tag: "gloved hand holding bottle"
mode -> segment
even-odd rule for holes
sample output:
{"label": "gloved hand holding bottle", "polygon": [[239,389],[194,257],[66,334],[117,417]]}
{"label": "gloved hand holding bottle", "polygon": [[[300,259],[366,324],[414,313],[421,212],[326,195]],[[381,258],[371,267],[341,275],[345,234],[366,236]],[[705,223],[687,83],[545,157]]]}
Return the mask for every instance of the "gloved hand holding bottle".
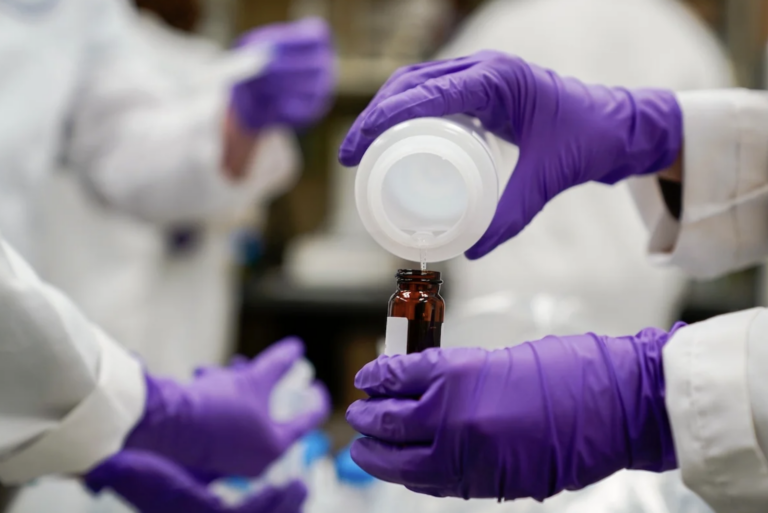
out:
{"label": "gloved hand holding bottle", "polygon": [[269,487],[237,506],[229,507],[210,491],[206,482],[199,480],[180,466],[166,459],[148,452],[126,450],[112,457],[101,464],[86,477],[86,484],[94,492],[99,492],[106,488],[110,488],[142,513],[298,513],[307,495],[306,487],[300,482],[292,482],[282,488]]}
{"label": "gloved hand holding bottle", "polygon": [[500,200],[495,217],[484,236],[467,253],[468,258],[480,258],[521,231],[553,197],[571,187],[590,181],[612,184],[629,176],[653,173],[669,167],[679,156],[682,143],[682,112],[672,91],[647,89],[632,90],[585,84],[573,78],[566,78],[512,56],[494,51],[483,51],[467,57],[414,65],[401,69],[393,75],[355,122],[340,149],[339,158],[343,165],[356,166],[374,139],[390,127],[412,118],[464,114],[478,118],[487,129],[520,148],[519,161]]}
{"label": "gloved hand holding bottle", "polygon": [[382,357],[361,369],[354,384],[371,398],[351,404],[346,416],[350,424],[366,437],[355,441],[350,454],[365,471],[383,480],[404,485],[417,492],[443,497],[515,499],[529,497],[542,500],[564,490],[580,489],[623,469],[663,471],[677,467],[671,428],[666,409],[662,349],[679,325],[669,333],[651,327],[633,336],[614,338],[593,335],[551,337],[509,348],[492,351],[476,348],[432,349],[410,355]]}
{"label": "gloved hand holding bottle", "polygon": [[313,386],[322,399],[315,408],[288,422],[277,422],[270,416],[270,395],[276,384],[303,355],[303,345],[299,339],[287,339],[273,345],[250,362],[238,361],[229,368],[208,369],[199,373],[191,383],[184,385],[175,381],[146,376],[148,390],[145,414],[126,440],[125,448],[155,452],[190,469],[227,475],[258,476],[297,440],[318,426],[329,414],[330,402],[327,390],[317,381]]}

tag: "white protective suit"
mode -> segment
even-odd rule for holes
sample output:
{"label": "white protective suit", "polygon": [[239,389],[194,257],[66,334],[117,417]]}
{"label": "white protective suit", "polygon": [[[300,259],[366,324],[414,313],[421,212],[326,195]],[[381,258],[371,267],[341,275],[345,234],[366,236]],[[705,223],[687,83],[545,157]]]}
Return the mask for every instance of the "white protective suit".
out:
{"label": "white protective suit", "polygon": [[[134,33],[135,13],[123,0],[0,0],[0,62],[4,68],[0,85],[0,232],[33,266],[41,264],[48,249],[40,244],[43,190],[61,155],[83,172],[83,180],[107,203],[152,220],[167,222],[190,216],[206,217],[221,208],[250,200],[249,191],[229,183],[218,171],[222,151],[221,122],[226,104],[221,98],[190,106],[171,81],[165,80],[154,64],[143,58],[148,52]],[[42,284],[4,244],[0,250],[0,289],[3,302],[0,377],[0,482],[16,484],[46,473],[81,473],[116,450],[142,413],[145,392],[141,369],[136,360],[90,323],[61,294]],[[244,53],[229,65],[242,74],[259,72],[266,60],[264,51]]]}
{"label": "white protective suit", "polygon": [[[283,129],[262,132],[243,187],[248,193],[250,202],[236,202],[231,209],[223,209],[210,219],[194,220],[200,239],[190,250],[172,254],[168,243],[169,227],[164,224],[149,223],[128,215],[98,198],[87,184],[87,177],[70,169],[61,170],[52,177],[45,196],[43,237],[50,249],[40,267],[41,277],[67,294],[87,316],[122,344],[138,354],[152,372],[186,380],[197,366],[223,363],[231,349],[228,343],[231,322],[234,316],[236,295],[232,265],[231,236],[234,226],[246,213],[237,210],[255,211],[268,199],[292,185],[297,175],[298,154],[293,135]],[[206,39],[172,30],[151,14],[142,14],[138,34],[149,52],[141,58],[154,62],[183,89],[190,109],[205,103],[225,101],[221,92],[229,83],[227,61],[231,56]],[[218,164],[191,150],[187,166],[199,165],[191,159],[204,158],[212,173],[218,173]],[[94,137],[90,132],[81,137]]]}
{"label": "white protective suit", "polygon": [[[566,333],[591,331],[614,335],[634,333],[646,326],[671,327],[686,280],[679,270],[654,266],[645,256],[648,233],[631,201],[630,188],[626,183],[610,187],[591,182],[568,191],[552,200],[525,231],[476,263],[460,258],[449,263],[450,305],[446,334],[453,334],[446,343],[466,345],[467,341],[488,347],[502,347],[555,332]],[[464,55],[483,49],[495,49],[518,55],[530,61],[589,82],[632,87],[662,87],[685,90],[726,87],[732,84],[731,68],[715,37],[685,6],[674,0],[493,0],[482,6],[441,53],[440,58]],[[541,505],[532,501],[518,501],[505,507],[510,512],[668,513],[709,511],[705,504],[682,486],[678,473],[663,475],[624,472],[580,493],[565,493]],[[502,184],[506,182],[517,160],[517,148],[502,141],[504,161]],[[664,209],[656,203],[653,215]]]}

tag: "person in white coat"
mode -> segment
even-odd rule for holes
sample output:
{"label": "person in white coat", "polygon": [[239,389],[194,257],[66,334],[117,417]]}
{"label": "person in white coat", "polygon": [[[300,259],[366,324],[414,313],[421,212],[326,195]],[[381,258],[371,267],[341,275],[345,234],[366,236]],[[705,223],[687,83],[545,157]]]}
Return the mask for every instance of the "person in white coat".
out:
{"label": "person in white coat", "polygon": [[[544,500],[560,491],[582,489],[622,469],[665,471],[680,467],[685,483],[719,512],[758,513],[768,506],[767,326],[768,309],[757,308],[690,325],[677,324],[670,330],[647,328],[634,335],[618,337],[596,335],[551,336],[504,349],[452,348],[377,360],[357,374],[356,385],[374,398],[353,404],[346,415],[352,426],[368,437],[354,443],[352,457],[374,476],[432,495],[515,500],[526,496]],[[761,262],[768,254],[768,171],[768,100],[764,92],[729,90],[674,93],[670,90],[590,85],[502,52],[484,51],[469,56],[413,66],[397,72],[358,119],[341,148],[340,160],[354,166],[376,136],[399,122],[418,117],[461,113],[474,116],[497,135],[519,146],[521,156],[500,200],[492,223],[467,256],[478,260],[524,231],[536,229],[537,215],[559,194],[589,181],[611,185],[633,177],[636,200],[652,235],[648,247],[654,259],[679,266],[694,276],[711,277]]]}
{"label": "person in white coat", "polygon": [[[329,410],[327,391],[318,383],[311,386],[320,401],[300,416],[286,422],[276,422],[269,413],[271,391],[302,354],[302,344],[293,338],[274,345],[252,362],[242,361],[230,368],[209,368],[186,384],[145,373],[138,361],[88,319],[60,292],[40,280],[23,259],[0,238],[0,329],[2,333],[0,372],[0,484],[20,484],[45,475],[57,474],[107,479],[102,464],[106,459],[116,464],[133,454],[147,454],[163,468],[194,468],[206,474],[257,476],[292,444],[323,421]],[[249,511],[267,513],[269,502],[288,500],[298,508],[297,494],[304,489],[300,482],[281,489],[266,490],[271,500],[258,509],[258,496]],[[204,496],[204,484],[176,493],[178,501],[205,501],[214,512],[215,500]],[[168,476],[173,484],[185,479],[183,470]],[[47,511],[67,505],[49,503]]]}
{"label": "person in white coat", "polygon": [[[102,200],[135,215],[162,222],[203,218],[251,199],[250,191],[232,180],[243,175],[261,133],[269,125],[301,126],[324,113],[333,83],[333,51],[327,26],[316,20],[252,32],[241,41],[237,57],[230,62],[232,82],[207,101],[189,102],[189,92],[179,88],[173,77],[157,71],[157,63],[144,58],[148,52],[137,35],[134,9],[121,0],[3,0],[0,4],[0,60],[5,68],[0,96],[0,178],[3,200],[0,204],[0,233],[35,267],[42,267],[55,250],[40,244],[43,190],[59,159],[82,171],[83,182]],[[120,448],[132,432],[152,432],[152,426],[142,426],[170,404],[150,394],[157,380],[145,374],[136,359],[115,345],[112,339],[86,321],[59,293],[39,282],[18,257],[6,256],[8,264],[5,278],[6,318],[3,324],[0,400],[0,482],[13,485],[47,473],[81,474]],[[245,397],[240,397],[230,406],[240,412]],[[311,61],[310,70],[296,64]],[[8,245],[2,254],[13,255]],[[299,72],[306,80],[293,80]],[[179,434],[188,428],[178,424]]]}
{"label": "person in white coat", "polygon": [[[186,222],[156,224],[116,208],[95,195],[81,172],[64,168],[53,174],[44,190],[41,238],[46,250],[39,265],[40,276],[72,299],[85,315],[136,355],[150,372],[186,381],[199,366],[223,364],[233,350],[228,342],[236,304],[231,234],[238,219],[293,184],[298,166],[298,149],[288,128],[271,126],[262,132],[239,187],[243,190],[242,198],[208,218],[195,217]],[[231,84],[236,53],[225,53],[209,41],[171,29],[152,13],[142,12],[135,32],[147,53],[143,57],[182,91],[189,107],[226,100],[221,92]],[[22,490],[11,509],[17,513],[41,511],[59,507],[67,511],[105,510],[113,500],[107,495],[98,502],[74,480],[48,479]],[[173,248],[169,237],[175,228],[190,225],[195,238],[187,248]],[[190,167],[198,165],[191,159],[209,158],[190,150]],[[111,511],[125,510],[124,506],[113,504]],[[211,173],[219,173],[218,165]]]}
{"label": "person in white coat", "polygon": [[[198,366],[224,363],[233,349],[229,342],[236,305],[236,292],[232,236],[236,228],[247,222],[256,222],[270,199],[288,189],[297,179],[300,156],[295,139],[288,127],[274,126],[262,131],[241,183],[236,184],[244,191],[243,198],[207,218],[197,217],[172,223],[154,223],[123,211],[100,199],[84,181],[83,173],[75,169],[62,169],[52,175],[45,191],[41,237],[47,248],[39,269],[41,277],[64,292],[86,315],[129,349],[140,355],[147,368],[154,372],[186,380]],[[209,40],[170,27],[154,13],[143,10],[140,14],[137,35],[147,52],[142,58],[152,62],[184,91],[190,106],[224,100],[221,92],[231,81],[231,60],[238,58],[235,53],[225,52]],[[190,150],[190,166],[202,156]],[[216,164],[210,173],[220,172]]]}
{"label": "person in white coat", "polygon": [[[481,266],[460,257],[449,262],[452,299],[444,345],[466,346],[468,342],[487,348],[502,347],[555,333],[564,334],[588,330],[615,335],[635,332],[647,326],[669,327],[675,320],[686,280],[681,270],[655,266],[643,255],[647,230],[631,201],[630,185],[623,183],[609,189],[597,183],[587,183],[563,193],[538,216],[534,229],[525,231],[484,258]],[[676,90],[710,89],[733,86],[731,67],[714,34],[685,6],[676,0],[494,0],[484,3],[439,54],[440,58],[458,57],[484,49],[501,50],[585,81],[632,87],[665,87]],[[688,494],[677,476],[621,473],[589,490],[561,496],[545,505],[518,503],[515,507],[522,511],[557,511],[570,505],[598,511],[656,513],[660,503],[674,511],[673,504]],[[500,139],[503,160],[501,182],[506,183],[518,159],[518,147]],[[539,312],[547,304],[556,311]],[[700,502],[699,511],[709,510]]]}

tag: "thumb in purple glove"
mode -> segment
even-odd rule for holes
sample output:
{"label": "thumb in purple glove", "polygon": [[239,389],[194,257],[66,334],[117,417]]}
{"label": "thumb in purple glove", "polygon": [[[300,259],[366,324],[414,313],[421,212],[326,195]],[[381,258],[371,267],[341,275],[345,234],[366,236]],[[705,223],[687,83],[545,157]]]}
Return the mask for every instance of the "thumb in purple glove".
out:
{"label": "thumb in purple glove", "polygon": [[401,69],[392,76],[354,123],[340,149],[339,160],[343,165],[356,166],[374,139],[396,124],[413,118],[465,114],[478,118],[487,129],[520,148],[519,161],[500,200],[495,217],[483,237],[467,253],[468,258],[480,258],[521,231],[550,200],[568,188],[590,181],[612,184],[626,177],[657,172],[669,167],[678,157],[682,143],[682,113],[673,93],[665,90],[631,90],[585,84],[573,78],[566,78],[512,56],[497,51],[483,51],[467,57],[420,64]]}
{"label": "thumb in purple glove", "polygon": [[316,427],[326,419],[330,409],[330,400],[326,388],[317,381],[311,388],[319,398],[316,405],[298,417],[286,422],[275,421],[270,414],[270,398],[273,388],[295,363],[302,357],[304,349],[300,340],[292,338],[278,342],[247,364],[240,359],[230,368],[210,369],[200,372],[190,384],[182,385],[174,381],[146,376],[148,392],[144,416],[127,439],[124,448],[146,450],[160,454],[192,469],[226,475],[257,476],[297,440]]}
{"label": "thumb in purple glove", "polygon": [[380,358],[363,368],[356,377],[355,385],[372,397],[352,404],[346,414],[350,425],[369,438],[358,439],[351,448],[352,457],[364,470],[385,481],[402,484],[415,491],[443,497],[515,499],[531,497],[541,501],[565,489],[580,489],[624,468],[663,471],[677,466],[666,404],[661,350],[671,335],[652,327],[634,336],[615,338],[593,335],[548,338],[503,350],[463,349],[431,349],[419,354]]}
{"label": "thumb in purple glove", "polygon": [[282,488],[269,488],[250,498],[237,507],[228,507],[208,489],[207,484],[196,480],[192,475],[176,464],[157,455],[147,452],[126,450],[105,461],[87,475],[85,480],[88,487],[95,492],[99,492],[106,488],[110,488],[143,513],[300,513],[302,505],[307,495],[307,490],[301,482],[293,482]]}
{"label": "thumb in purple glove", "polygon": [[269,25],[249,32],[239,40],[238,46],[267,45],[272,46],[272,60],[263,72],[236,85],[232,95],[232,107],[241,123],[249,129],[255,131],[268,126],[283,125],[302,127],[316,121],[325,114],[330,105],[336,78],[335,54],[330,29],[326,22],[319,18],[313,18],[291,23]]}

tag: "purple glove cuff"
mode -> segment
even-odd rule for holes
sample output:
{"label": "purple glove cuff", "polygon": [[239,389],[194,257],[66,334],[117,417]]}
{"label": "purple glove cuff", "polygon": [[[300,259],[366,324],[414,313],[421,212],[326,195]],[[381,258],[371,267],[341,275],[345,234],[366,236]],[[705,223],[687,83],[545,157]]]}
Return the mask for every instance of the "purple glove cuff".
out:
{"label": "purple glove cuff", "polygon": [[150,452],[127,450],[119,453],[101,464],[87,475],[84,482],[95,494],[108,487],[142,513],[299,513],[307,494],[306,486],[297,480],[279,488],[268,486],[250,496],[238,505],[229,506],[209,489],[207,481],[201,481],[186,469],[171,461]]}
{"label": "purple glove cuff", "polygon": [[[186,401],[184,389],[172,380],[155,378],[145,372],[145,380],[147,393],[144,414],[125,441],[124,447],[130,449],[141,449],[160,453],[173,458],[173,454],[167,454],[166,447],[174,447],[178,442],[178,437],[183,435],[183,431],[174,429],[173,426],[178,425],[177,417],[181,409],[173,406],[182,404]],[[164,443],[169,436],[173,440],[168,443]]]}
{"label": "purple glove cuff", "polygon": [[[608,174],[596,180],[601,183],[612,185],[630,176],[652,174],[668,168],[677,160],[683,145],[683,114],[675,95],[672,91],[660,89],[647,89],[629,90],[617,88],[613,92],[627,95],[626,105],[630,107],[618,117],[617,122],[626,125],[626,134],[622,133],[617,141],[620,159]],[[622,105],[623,101],[615,104]]]}
{"label": "purple glove cuff", "polygon": [[630,350],[635,352],[640,356],[637,380],[617,380],[620,399],[629,411],[635,414],[626,421],[626,434],[629,450],[629,460],[625,468],[661,472],[678,468],[672,432],[666,405],[666,391],[662,357],[663,348],[677,331],[686,325],[678,322],[669,333],[653,328],[644,329],[634,337],[628,337],[618,340],[629,340],[632,346]]}

